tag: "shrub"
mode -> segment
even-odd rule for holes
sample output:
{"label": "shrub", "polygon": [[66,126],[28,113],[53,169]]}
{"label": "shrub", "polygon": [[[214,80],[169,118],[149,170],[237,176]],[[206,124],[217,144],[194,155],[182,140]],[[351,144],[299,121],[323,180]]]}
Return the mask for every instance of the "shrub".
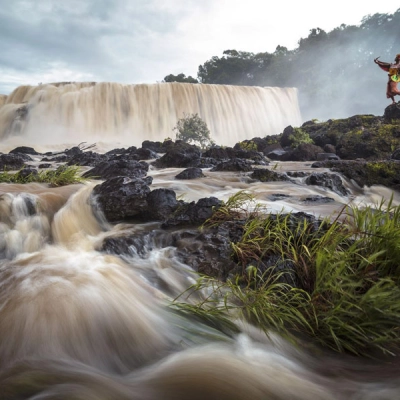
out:
{"label": "shrub", "polygon": [[201,148],[205,148],[209,146],[213,143],[210,136],[210,132],[208,128],[206,123],[201,119],[197,113],[195,114],[184,114],[184,117],[178,120],[176,126],[172,129],[177,132],[176,134],[176,139],[181,140],[188,143],[198,144]]}

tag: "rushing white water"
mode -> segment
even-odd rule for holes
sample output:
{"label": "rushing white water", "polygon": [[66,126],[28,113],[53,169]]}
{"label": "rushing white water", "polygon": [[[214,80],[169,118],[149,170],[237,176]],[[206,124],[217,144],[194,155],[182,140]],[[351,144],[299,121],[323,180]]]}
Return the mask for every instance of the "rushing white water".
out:
{"label": "rushing white water", "polygon": [[[100,249],[105,238],[160,228],[158,223],[109,225],[97,214],[93,214],[89,199],[94,183],[54,188],[39,184],[0,184],[0,400],[44,399],[223,400],[360,400],[391,400],[400,398],[399,364],[396,359],[390,364],[336,355],[294,346],[271,332],[267,335],[231,313],[231,322],[236,328],[223,330],[171,308],[171,302],[178,297],[181,302],[195,303],[210,295],[207,287],[188,297],[186,291],[198,280],[198,274],[178,258],[176,248],[144,244],[140,255],[134,251],[122,257],[107,254]],[[87,83],[21,87],[11,94],[0,109],[0,142],[3,151],[11,139],[20,138],[22,144],[74,143],[100,139],[105,142],[126,141],[130,146],[146,139],[160,140],[171,135],[172,127],[182,112],[198,112],[207,122],[215,139],[227,144],[244,139],[278,132],[288,124],[297,125],[300,120],[295,89],[249,88],[185,84],[127,85]],[[271,212],[302,211],[321,216],[334,215],[346,205],[373,205],[392,196],[394,205],[400,204],[400,195],[382,187],[362,188],[343,180],[350,195],[342,197],[324,188],[305,185],[302,177],[289,182],[264,183],[252,180],[247,173],[213,172],[204,168],[204,178],[186,181],[173,179],[181,169],[158,170],[151,167],[148,174],[154,178],[151,188],[170,188],[187,201],[213,196],[226,200],[239,190],[247,190]],[[278,172],[310,170],[308,163],[276,163],[275,168]],[[325,203],[311,202],[306,199],[316,195],[330,197],[333,201]]]}
{"label": "rushing white water", "polygon": [[300,126],[301,121],[296,88],[253,87],[175,83],[125,85],[114,83],[70,83],[19,87],[12,92],[0,108],[0,140],[20,137],[25,144],[50,144],[107,141],[140,145],[143,140],[163,140],[168,137],[175,137],[173,129],[178,119],[187,114],[197,113],[207,123],[214,141],[219,144],[232,145],[242,140],[274,134],[279,134],[288,125]]}
{"label": "rushing white water", "polygon": [[[136,399],[140,400],[179,399],[304,399],[394,399],[400,397],[400,386],[395,365],[383,365],[320,353],[319,357],[295,347],[273,334],[268,336],[242,321],[234,320],[242,334],[223,333],[201,322],[172,312],[168,304],[197,280],[197,273],[177,259],[174,248],[152,248],[140,256],[134,253],[124,259],[98,251],[104,237],[152,227],[128,224],[109,226],[93,215],[88,201],[93,185],[77,185],[52,190],[42,185],[0,185],[0,202],[2,257],[0,266],[0,399]],[[369,193],[346,182],[350,195],[343,199],[326,190],[323,194],[335,198],[334,202],[319,208],[302,202],[302,196],[322,193],[319,188],[305,187],[300,183],[260,183],[249,181],[244,174],[204,172],[207,177],[194,181],[178,181],[171,179],[178,171],[174,169],[159,171],[153,169],[154,187],[171,187],[189,200],[214,194],[223,199],[245,187],[270,209],[283,207],[328,215],[349,202],[374,202],[374,188]],[[269,197],[275,192],[292,196],[278,206]],[[283,167],[291,170],[308,169],[301,163],[285,163]],[[181,301],[195,301],[195,298],[182,296]]]}

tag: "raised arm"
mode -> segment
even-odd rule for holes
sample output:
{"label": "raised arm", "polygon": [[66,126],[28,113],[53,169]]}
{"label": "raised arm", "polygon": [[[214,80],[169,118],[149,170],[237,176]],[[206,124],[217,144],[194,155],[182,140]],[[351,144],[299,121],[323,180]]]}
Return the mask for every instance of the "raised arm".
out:
{"label": "raised arm", "polygon": [[383,70],[387,72],[388,72],[390,67],[390,63],[383,62],[378,60],[380,58],[378,57],[374,59],[374,62]]}

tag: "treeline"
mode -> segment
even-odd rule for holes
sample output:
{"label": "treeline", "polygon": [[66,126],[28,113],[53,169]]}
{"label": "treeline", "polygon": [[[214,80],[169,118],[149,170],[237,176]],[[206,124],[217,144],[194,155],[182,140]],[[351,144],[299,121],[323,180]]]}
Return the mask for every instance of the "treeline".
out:
{"label": "treeline", "polygon": [[[380,55],[382,61],[393,62],[395,55],[400,53],[400,8],[393,14],[377,14],[365,16],[359,25],[341,25],[328,33],[320,28],[311,29],[308,37],[299,39],[297,48],[290,50],[279,44],[273,53],[255,53],[233,50],[226,50],[221,57],[215,55],[198,68],[197,79],[198,83],[261,86],[298,87],[300,104],[304,119],[316,118],[321,119],[346,117],[351,115],[371,113],[382,116],[384,107],[390,104],[385,95],[386,75],[372,61]],[[195,78],[182,74],[176,75],[169,75],[164,78],[164,82],[196,82]]]}

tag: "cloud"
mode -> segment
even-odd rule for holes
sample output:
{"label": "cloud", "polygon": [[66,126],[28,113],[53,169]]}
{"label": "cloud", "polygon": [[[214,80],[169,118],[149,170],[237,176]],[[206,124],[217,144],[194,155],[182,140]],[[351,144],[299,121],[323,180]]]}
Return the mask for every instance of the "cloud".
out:
{"label": "cloud", "polygon": [[[221,55],[223,50],[232,48],[255,52],[266,51],[273,52],[278,43],[292,49],[300,38],[308,35],[309,29],[318,26],[327,30],[344,23],[356,23],[375,6],[375,2],[364,2],[361,12],[356,6],[353,11],[347,1],[337,0],[336,6],[327,13],[323,2],[312,0],[301,2],[290,0],[274,3],[263,0],[171,0],[70,0],[62,2],[55,0],[0,0],[0,31],[1,43],[0,66],[0,93],[7,93],[20,84],[35,84],[39,82],[88,79],[98,81],[111,81],[125,83],[148,83],[160,81],[170,73],[183,73],[196,76],[198,67],[214,55]],[[342,13],[340,3],[346,4],[346,18]]]}

